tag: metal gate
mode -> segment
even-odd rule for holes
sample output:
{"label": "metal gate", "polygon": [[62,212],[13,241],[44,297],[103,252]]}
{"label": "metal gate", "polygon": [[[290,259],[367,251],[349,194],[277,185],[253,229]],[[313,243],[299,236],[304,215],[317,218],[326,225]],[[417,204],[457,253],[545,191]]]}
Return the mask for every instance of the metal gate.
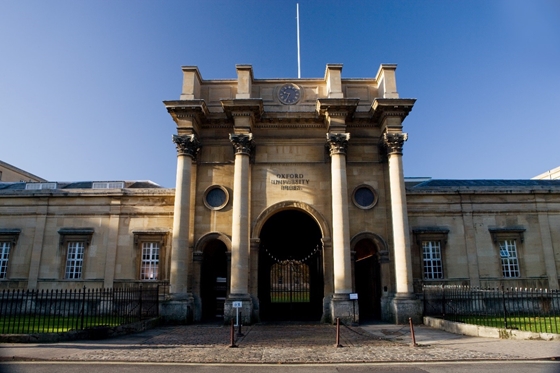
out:
{"label": "metal gate", "polygon": [[283,260],[272,265],[270,271],[270,297],[271,303],[310,303],[310,276],[309,265],[300,261],[294,260]]}

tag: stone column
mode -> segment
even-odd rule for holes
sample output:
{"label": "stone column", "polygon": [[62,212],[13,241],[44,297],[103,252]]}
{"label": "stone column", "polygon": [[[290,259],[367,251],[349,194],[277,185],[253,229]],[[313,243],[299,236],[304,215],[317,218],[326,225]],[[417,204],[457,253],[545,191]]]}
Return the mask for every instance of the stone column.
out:
{"label": "stone column", "polygon": [[413,293],[413,287],[408,222],[402,160],[402,151],[403,145],[407,138],[407,133],[385,133],[383,139],[388,150],[391,206],[391,210],[393,229],[393,240],[395,260],[396,288],[397,294],[409,294]]}
{"label": "stone column", "polygon": [[188,272],[189,261],[192,255],[189,245],[191,198],[191,177],[192,163],[201,147],[195,134],[188,135],[173,135],[173,140],[176,145],[178,154],[173,226],[172,239],[170,275],[170,292],[171,302],[167,305],[169,309],[165,316],[176,321],[190,321],[194,319],[193,297],[189,290],[190,286]]}
{"label": "stone column", "polygon": [[339,317],[345,322],[352,322],[353,309],[352,308],[352,303],[349,299],[349,295],[352,291],[352,279],[348,206],[348,195],[346,165],[346,152],[350,133],[328,133],[327,138],[331,160],[332,205],[332,222],[333,230],[332,234],[333,244],[333,258],[334,266],[333,270],[334,280],[334,289],[333,300],[331,304],[331,308],[333,320]]}
{"label": "stone column", "polygon": [[252,314],[252,302],[249,293],[249,250],[250,246],[249,237],[249,183],[250,173],[249,164],[251,152],[254,146],[252,133],[244,134],[230,134],[230,140],[234,146],[235,158],[232,219],[232,243],[231,270],[230,293],[225,305],[225,318],[232,317],[235,311],[232,307],[234,301],[243,301],[243,306],[241,310],[244,323],[250,323]]}
{"label": "stone column", "polygon": [[388,152],[390,193],[395,270],[396,286],[396,295],[393,304],[395,319],[396,323],[404,323],[408,321],[408,317],[412,317],[417,322],[420,318],[418,301],[415,296],[413,288],[412,265],[406,198],[404,179],[402,160],[402,150],[404,143],[407,139],[407,134],[400,132],[386,132],[383,136],[383,140]]}

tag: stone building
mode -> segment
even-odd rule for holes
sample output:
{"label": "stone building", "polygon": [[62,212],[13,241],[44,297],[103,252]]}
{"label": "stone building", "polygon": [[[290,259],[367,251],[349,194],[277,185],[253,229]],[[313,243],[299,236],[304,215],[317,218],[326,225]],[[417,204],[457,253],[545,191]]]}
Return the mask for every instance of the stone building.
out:
{"label": "stone building", "polygon": [[47,181],[39,177],[28,172],[3,161],[0,161],[0,182],[17,182],[21,181],[38,182]]}
{"label": "stone building", "polygon": [[137,282],[169,285],[160,312],[171,320],[190,322],[222,316],[227,319],[239,310],[245,323],[261,320],[296,319],[331,321],[338,316],[347,321],[378,317],[398,323],[420,318],[422,307],[419,297],[422,283],[469,284],[475,286],[536,286],[558,289],[560,198],[560,182],[551,180],[405,180],[403,174],[403,146],[407,138],[402,125],[416,100],[398,97],[394,65],[381,65],[374,79],[342,79],[342,65],[328,64],[323,79],[255,79],[250,65],[237,65],[237,80],[204,80],[196,67],[183,67],[183,86],[179,100],[163,102],[176,126],[177,170],[176,189],[166,189],[150,182],[0,183],[0,287],[49,288],[128,286]]}

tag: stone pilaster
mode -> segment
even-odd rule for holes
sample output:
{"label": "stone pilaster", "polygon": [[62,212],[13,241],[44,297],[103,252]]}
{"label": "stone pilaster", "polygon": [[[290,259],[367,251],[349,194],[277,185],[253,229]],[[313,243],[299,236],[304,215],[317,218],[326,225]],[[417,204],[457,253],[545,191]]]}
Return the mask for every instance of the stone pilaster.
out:
{"label": "stone pilaster", "polygon": [[170,294],[171,300],[161,307],[165,317],[173,321],[182,322],[196,321],[195,317],[193,296],[190,292],[189,275],[189,261],[192,257],[191,245],[189,245],[191,200],[191,182],[192,162],[195,160],[201,146],[195,134],[188,135],[174,135],[173,140],[178,150],[177,169],[173,224],[170,277]]}

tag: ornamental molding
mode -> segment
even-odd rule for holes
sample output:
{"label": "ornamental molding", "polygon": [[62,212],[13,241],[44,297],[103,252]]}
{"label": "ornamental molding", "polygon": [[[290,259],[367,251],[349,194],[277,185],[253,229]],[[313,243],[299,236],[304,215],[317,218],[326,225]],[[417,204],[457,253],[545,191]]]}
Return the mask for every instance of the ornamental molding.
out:
{"label": "ornamental molding", "polygon": [[492,227],[488,229],[491,235],[493,242],[497,244],[500,239],[509,239],[507,238],[519,239],[522,244],[524,241],[524,232],[527,230],[523,227],[519,227],[515,227],[495,228]]}
{"label": "ornamental molding", "polygon": [[408,137],[407,133],[383,133],[383,140],[384,144],[387,149],[387,154],[401,154],[402,156],[402,151],[404,144]]}
{"label": "ornamental molding", "polygon": [[172,139],[176,146],[178,156],[190,156],[194,160],[195,160],[202,146],[194,133],[189,135],[173,135]]}
{"label": "ornamental molding", "polygon": [[229,138],[234,148],[234,154],[244,154],[250,156],[255,146],[253,140],[253,136],[252,132],[247,134],[229,134]]}
{"label": "ornamental molding", "polygon": [[346,154],[347,152],[348,142],[350,138],[350,133],[327,133],[326,138],[327,136],[327,148],[328,146],[330,156],[333,156],[335,154]]}
{"label": "ornamental molding", "polygon": [[221,100],[222,108],[228,119],[241,116],[250,117],[254,120],[259,120],[264,113],[263,100],[261,99],[231,99],[229,100]]}
{"label": "ornamental molding", "polygon": [[168,112],[172,117],[175,121],[189,119],[201,123],[205,121],[207,117],[210,113],[206,104],[204,100],[199,99],[197,100],[186,100],[168,101],[164,101],[164,105],[165,105]]}
{"label": "ornamental molding", "polygon": [[360,99],[346,99],[324,98],[321,99],[317,99],[316,107],[316,111],[319,116],[330,117],[341,117],[352,118],[357,108]]}
{"label": "ornamental molding", "polygon": [[390,99],[378,98],[373,101],[369,113],[372,121],[376,123],[377,125],[381,125],[386,118],[391,117],[398,117],[403,121],[412,109],[416,99]]}

